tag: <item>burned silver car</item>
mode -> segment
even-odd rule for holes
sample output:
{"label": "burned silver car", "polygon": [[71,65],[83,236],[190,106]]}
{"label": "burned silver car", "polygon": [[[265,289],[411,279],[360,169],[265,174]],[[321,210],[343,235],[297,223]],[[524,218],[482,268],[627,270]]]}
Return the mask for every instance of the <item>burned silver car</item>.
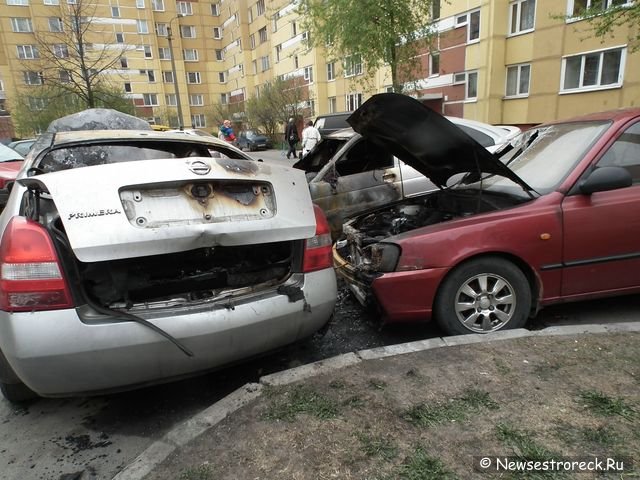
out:
{"label": "burned silver car", "polygon": [[215,138],[175,135],[147,130],[99,130],[45,133],[30,152],[0,220],[0,386],[5,397],[16,402],[35,393],[42,396],[66,396],[129,389],[207,371],[306,338],[326,325],[332,314],[336,298],[336,284],[331,262],[331,242],[328,225],[321,211],[312,204],[303,172],[252,160],[236,148]]}

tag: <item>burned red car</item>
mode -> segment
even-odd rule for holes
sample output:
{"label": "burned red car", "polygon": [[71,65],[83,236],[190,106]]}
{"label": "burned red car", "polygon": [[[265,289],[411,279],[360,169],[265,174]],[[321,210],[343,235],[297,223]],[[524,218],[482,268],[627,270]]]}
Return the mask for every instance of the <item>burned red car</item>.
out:
{"label": "burned red car", "polygon": [[541,308],[549,304],[640,292],[640,113],[640,108],[613,111],[542,125],[527,131],[496,156],[451,125],[446,119],[409,97],[393,94],[375,95],[350,117],[349,122],[357,132],[425,174],[440,189],[367,212],[345,222],[343,238],[334,245],[334,265],[361,303],[377,305],[385,322],[435,320],[449,334],[482,333],[521,326]]}

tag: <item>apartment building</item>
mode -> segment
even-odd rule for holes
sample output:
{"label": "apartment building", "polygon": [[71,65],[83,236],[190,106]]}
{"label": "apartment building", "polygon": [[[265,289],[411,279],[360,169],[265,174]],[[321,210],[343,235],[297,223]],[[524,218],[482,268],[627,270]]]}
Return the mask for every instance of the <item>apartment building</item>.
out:
{"label": "apartment building", "polygon": [[[259,94],[262,84],[276,77],[291,80],[304,89],[304,116],[355,109],[373,93],[387,91],[391,85],[390,73],[383,68],[366,87],[362,81],[364,69],[358,55],[330,62],[322,48],[311,49],[294,1],[282,0],[0,0],[7,3],[0,13],[0,108],[6,97],[9,108],[16,91],[36,91],[43,81],[65,81],[63,71],[57,79],[43,79],[38,70],[37,32],[55,32],[70,5],[85,2],[89,13],[81,19],[89,24],[88,33],[94,54],[106,51],[118,56],[118,63],[103,73],[115,85],[120,86],[134,100],[138,115],[156,123],[177,122],[178,102],[182,112],[182,125],[215,130],[212,113],[217,104],[228,105],[238,121],[243,120],[244,100]],[[628,39],[640,26],[621,26],[605,39],[594,38],[579,11],[597,0],[455,0],[440,3],[434,28],[439,32],[430,51],[420,53],[421,67],[408,92],[440,112],[493,123],[528,125],[588,112],[637,105],[640,101],[640,51],[632,52]],[[598,0],[605,7],[622,4],[627,0]]]}

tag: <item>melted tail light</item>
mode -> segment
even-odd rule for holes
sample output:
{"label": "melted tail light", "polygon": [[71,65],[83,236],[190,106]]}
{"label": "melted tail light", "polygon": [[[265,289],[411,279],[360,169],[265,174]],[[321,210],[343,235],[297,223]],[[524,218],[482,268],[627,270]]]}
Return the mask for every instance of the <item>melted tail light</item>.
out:
{"label": "melted tail light", "polygon": [[0,242],[0,309],[10,312],[48,310],[73,307],[73,301],[66,281],[63,276],[58,257],[52,241],[47,231],[42,225],[22,217],[13,217],[8,224]]}
{"label": "melted tail light", "polygon": [[305,240],[305,245],[302,272],[307,273],[332,267],[332,247],[331,230],[324,214],[320,207],[314,204],[314,210],[316,221],[316,229],[315,236],[309,239]]}

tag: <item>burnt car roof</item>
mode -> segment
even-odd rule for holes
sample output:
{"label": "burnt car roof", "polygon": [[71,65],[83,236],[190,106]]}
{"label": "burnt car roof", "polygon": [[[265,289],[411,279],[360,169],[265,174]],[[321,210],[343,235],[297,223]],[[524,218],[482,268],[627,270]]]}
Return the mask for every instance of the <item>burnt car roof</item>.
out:
{"label": "burnt car roof", "polygon": [[494,155],[448,120],[412,97],[394,93],[376,94],[369,99],[346,120],[355,131],[399,158],[420,172],[441,188],[445,187],[448,179],[457,174],[470,172],[480,174],[484,173],[501,175],[517,183],[528,191],[533,190]]}

